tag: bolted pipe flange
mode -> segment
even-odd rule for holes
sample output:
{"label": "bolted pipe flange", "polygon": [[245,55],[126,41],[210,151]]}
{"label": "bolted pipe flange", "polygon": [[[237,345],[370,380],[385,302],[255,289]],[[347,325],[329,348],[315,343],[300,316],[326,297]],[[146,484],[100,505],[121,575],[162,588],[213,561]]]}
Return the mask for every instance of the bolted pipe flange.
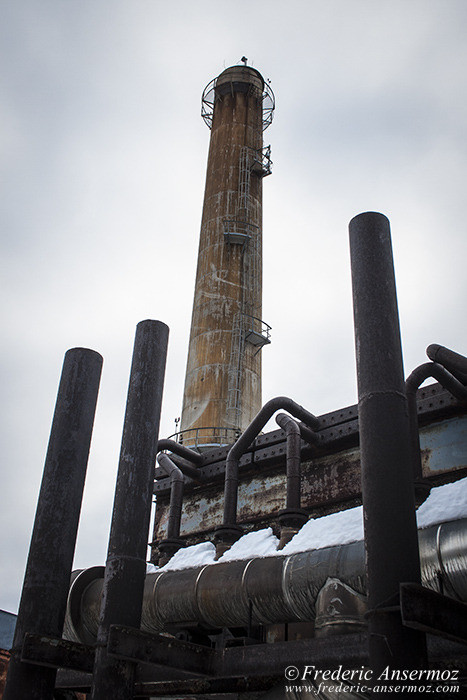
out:
{"label": "bolted pipe flange", "polygon": [[222,525],[215,528],[214,535],[214,544],[221,543],[231,545],[239,539],[243,534],[243,527],[236,525],[228,525],[226,526]]}
{"label": "bolted pipe flange", "polygon": [[426,479],[415,479],[414,482],[414,489],[415,505],[417,509],[427,499],[430,494],[433,484]]}
{"label": "bolted pipe flange", "polygon": [[179,538],[166,538],[168,539],[161,540],[158,545],[159,557],[159,566],[162,566],[166,564],[180,548],[185,547],[186,545],[185,541]]}
{"label": "bolted pipe flange", "polygon": [[231,525],[227,526],[221,525],[215,529],[213,540],[216,548],[216,560],[220,558],[243,534],[243,528],[236,525]]}
{"label": "bolted pipe flange", "polygon": [[278,517],[281,528],[287,527],[293,529],[298,530],[308,521],[309,517],[308,513],[304,509],[298,508],[287,508],[279,511]]}

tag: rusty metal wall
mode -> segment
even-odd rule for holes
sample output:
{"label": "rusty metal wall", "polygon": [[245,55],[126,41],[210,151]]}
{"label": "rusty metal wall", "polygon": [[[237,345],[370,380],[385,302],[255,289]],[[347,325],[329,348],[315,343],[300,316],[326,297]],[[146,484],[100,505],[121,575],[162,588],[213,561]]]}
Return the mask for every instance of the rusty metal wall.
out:
{"label": "rusty metal wall", "polygon": [[[354,409],[350,407],[321,418],[329,427],[322,429],[323,445],[321,453],[311,457],[312,448],[302,447],[302,506],[313,516],[319,516],[361,503],[360,462],[358,443],[358,422],[354,416]],[[436,485],[467,476],[467,415],[461,406],[437,385],[420,390],[419,410],[421,423],[420,436],[423,476]],[[240,481],[238,499],[238,522],[249,530],[271,525],[278,531],[277,513],[285,504],[285,463],[286,445],[283,431],[274,431],[257,439],[254,450],[243,456],[240,468]],[[191,543],[210,538],[214,530],[222,521],[225,455],[223,450],[212,451],[213,461],[206,455],[207,465],[200,470],[206,472],[208,484],[186,484],[180,534]],[[169,479],[162,479],[155,487],[157,501],[154,532],[154,540],[163,539],[167,523],[168,511]]]}
{"label": "rusty metal wall", "polygon": [[[257,71],[248,67],[235,67],[223,72],[216,82],[229,88],[216,95],[213,115],[201,228],[191,328],[180,430],[211,426],[238,427],[244,430],[261,406],[261,353],[252,345],[246,343],[241,382],[241,418],[239,426],[231,425],[227,415],[228,369],[235,316],[241,309],[242,293],[242,246],[229,243],[224,240],[224,220],[234,218],[238,207],[239,163],[242,146],[257,149],[262,148],[262,95],[263,79]],[[257,317],[261,315],[261,289],[262,259],[261,236],[262,214],[262,177],[251,174],[249,208],[251,224],[258,227],[255,267],[257,283],[255,298],[251,298],[252,290],[244,290]]]}

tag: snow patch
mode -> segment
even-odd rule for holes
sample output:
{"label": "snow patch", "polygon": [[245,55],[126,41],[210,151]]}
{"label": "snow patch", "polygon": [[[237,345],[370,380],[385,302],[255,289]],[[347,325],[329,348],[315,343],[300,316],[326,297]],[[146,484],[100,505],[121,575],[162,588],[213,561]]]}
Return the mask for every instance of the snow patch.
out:
{"label": "snow patch", "polygon": [[456,482],[449,483],[439,487],[433,488],[428,498],[419,508],[417,512],[417,522],[419,528],[425,528],[431,525],[451,520],[455,520],[467,517],[467,477]]}
{"label": "snow patch", "polygon": [[179,570],[187,568],[193,568],[214,563],[215,551],[215,546],[210,542],[205,542],[179,549],[166,565],[159,568],[159,571]]}
{"label": "snow patch", "polygon": [[232,545],[230,549],[226,551],[218,561],[221,562],[245,559],[249,558],[270,556],[276,554],[279,542],[278,538],[274,535],[270,527],[261,530],[248,533],[244,535]]}
{"label": "snow patch", "polygon": [[363,539],[363,513],[362,506],[357,507],[318,518],[309,520],[283,549],[280,553],[287,555],[303,551],[318,549],[335,545],[345,544]]}

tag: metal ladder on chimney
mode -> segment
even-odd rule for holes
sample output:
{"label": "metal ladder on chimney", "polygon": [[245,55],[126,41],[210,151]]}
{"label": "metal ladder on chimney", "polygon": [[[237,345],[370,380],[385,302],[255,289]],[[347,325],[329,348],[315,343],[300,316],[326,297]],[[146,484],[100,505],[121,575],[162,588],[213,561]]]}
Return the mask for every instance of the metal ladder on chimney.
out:
{"label": "metal ladder on chimney", "polygon": [[261,282],[258,275],[259,257],[259,240],[260,232],[259,227],[251,223],[251,213],[252,203],[250,191],[251,179],[251,172],[257,161],[258,156],[255,150],[245,146],[240,150],[238,198],[234,220],[228,223],[232,232],[236,232],[238,239],[230,238],[229,243],[242,243],[242,296],[239,310],[235,316],[232,331],[232,336],[228,372],[227,417],[232,427],[239,429],[241,414],[241,380],[246,341],[253,336],[257,340],[252,344],[259,345],[258,352],[264,343],[257,342],[262,330],[261,322],[256,316]]}

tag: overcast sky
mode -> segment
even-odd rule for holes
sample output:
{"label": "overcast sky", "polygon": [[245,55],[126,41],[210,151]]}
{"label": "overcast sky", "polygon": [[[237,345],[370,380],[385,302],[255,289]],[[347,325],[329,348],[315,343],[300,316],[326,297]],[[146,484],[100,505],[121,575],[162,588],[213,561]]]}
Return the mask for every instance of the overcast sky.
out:
{"label": "overcast sky", "polygon": [[4,0],[0,8],[0,132],[3,341],[1,345],[2,421],[0,608],[16,612],[64,352],[73,346],[90,346],[105,357],[75,563],[76,567],[104,564],[135,326],[145,318],[161,319],[171,330],[160,436],[171,434],[181,407],[209,134],[200,116],[200,96],[207,82],[245,55],[271,84],[276,96],[276,116],[264,139],[272,145],[273,174],[264,181],[264,318],[272,327],[272,345],[263,350],[263,402],[281,393],[290,396],[317,415],[357,402],[347,225],[352,216],[367,210],[383,211],[391,220],[406,372],[425,361],[425,347],[433,341],[466,353],[465,299],[467,134],[466,127],[467,3],[463,0],[223,0]]}

